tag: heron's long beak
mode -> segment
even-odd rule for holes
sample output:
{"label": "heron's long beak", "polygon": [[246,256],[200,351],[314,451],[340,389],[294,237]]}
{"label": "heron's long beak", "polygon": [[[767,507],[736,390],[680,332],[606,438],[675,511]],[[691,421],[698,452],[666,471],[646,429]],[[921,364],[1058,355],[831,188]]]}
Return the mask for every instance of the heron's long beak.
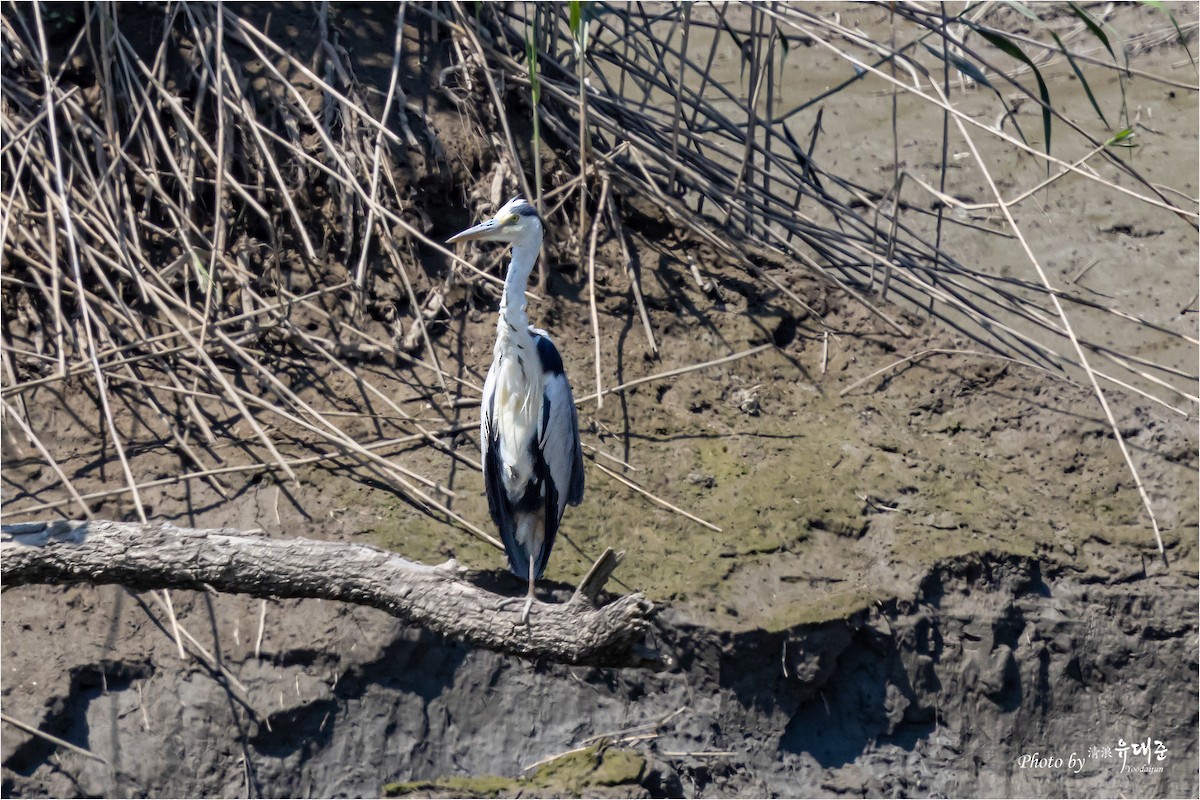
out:
{"label": "heron's long beak", "polygon": [[489,240],[499,227],[493,218],[484,222],[467,229],[449,238],[446,243],[450,244],[464,241],[481,240]]}

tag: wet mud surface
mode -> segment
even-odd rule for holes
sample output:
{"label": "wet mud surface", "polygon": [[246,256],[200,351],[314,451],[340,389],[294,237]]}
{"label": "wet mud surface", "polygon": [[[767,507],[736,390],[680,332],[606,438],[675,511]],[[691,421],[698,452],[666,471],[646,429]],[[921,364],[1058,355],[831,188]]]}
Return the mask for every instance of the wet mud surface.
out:
{"label": "wet mud surface", "polygon": [[[899,338],[847,296],[764,256],[757,265],[806,301],[810,313],[630,198],[627,219],[660,357],[650,356],[616,241],[601,239],[597,288],[603,381],[612,386],[771,344],[753,355],[579,404],[589,483],[583,506],[569,510],[539,597],[563,600],[606,545],[627,551],[609,590],[644,592],[660,607],[650,643],[671,657],[667,671],[587,669],[523,662],[406,628],[380,612],[320,601],[259,601],[204,593],[172,592],[177,617],[224,669],[179,657],[160,597],[108,587],[21,587],[3,592],[1,695],[5,713],[96,753],[104,764],[4,727],[4,796],[372,796],[697,796],[1196,796],[1198,435],[1194,423],[1138,396],[1114,394],[1114,410],[1162,527],[1166,558],[1159,554],[1135,485],[1093,395],[1081,385],[986,355],[911,309],[888,306],[915,334]],[[371,542],[430,563],[451,557],[503,583],[500,552],[422,513],[389,488],[338,468],[304,467],[297,486],[260,472],[232,477],[227,500],[200,481],[145,492],[153,517],[195,527],[261,528],[268,534]],[[82,491],[113,487],[121,474],[81,411],[91,398],[49,387],[29,398],[31,414]],[[491,355],[497,295],[461,285],[449,287],[435,330],[437,348],[467,397],[476,396]],[[549,295],[530,304],[531,319],[554,335],[580,397],[595,391],[585,272],[578,264],[550,263]],[[445,445],[477,459],[476,409],[464,402],[448,417],[424,402],[413,366],[386,359],[366,360],[373,381],[446,430]],[[5,522],[29,519],[13,510],[63,498],[55,477],[30,448],[4,434]],[[451,508],[481,525],[488,519],[479,473],[426,447],[411,446],[387,454],[456,492]],[[411,169],[432,234],[443,238],[468,224],[457,183],[414,159]],[[1159,236],[1120,244],[1169,250],[1171,280],[1194,282],[1195,231],[1179,224]],[[454,110],[431,102],[425,120],[454,163],[479,163]],[[291,386],[305,398],[351,396],[354,384],[339,374],[295,372]],[[1149,772],[1123,770],[1118,745],[1150,739],[1167,748]],[[170,477],[181,460],[149,447],[130,450],[138,475]],[[690,520],[605,475],[600,463],[721,531]],[[1066,183],[1053,201],[1069,209],[1096,201],[1094,186]],[[1113,242],[1083,230],[1069,245],[1088,260]],[[373,58],[359,41],[363,81],[389,68],[390,50]],[[397,435],[385,420],[347,421],[365,439]],[[104,498],[93,509],[98,517],[128,518],[133,510],[121,498]],[[146,422],[125,414],[119,422],[129,441],[156,439]],[[374,288],[381,304],[402,296],[400,279],[384,273]],[[1162,48],[1139,56],[1146,69],[1177,61],[1182,51]],[[1195,150],[1195,94],[1181,97],[1193,129],[1180,151]],[[293,286],[345,277],[333,266],[325,275],[290,275]],[[1172,150],[1148,151],[1146,168],[1168,170]],[[1063,237],[1061,226],[1043,209],[1042,235]],[[369,314],[362,324],[387,340],[388,323]],[[1151,292],[1121,280],[1112,291]],[[833,158],[857,158],[851,142]]]}

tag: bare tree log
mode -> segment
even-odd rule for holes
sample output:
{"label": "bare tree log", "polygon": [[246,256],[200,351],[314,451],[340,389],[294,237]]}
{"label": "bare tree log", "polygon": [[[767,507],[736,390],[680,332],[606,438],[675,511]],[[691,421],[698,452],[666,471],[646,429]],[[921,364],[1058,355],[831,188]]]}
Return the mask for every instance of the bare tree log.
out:
{"label": "bare tree log", "polygon": [[578,594],[564,604],[534,604],[527,624],[520,623],[524,598],[505,598],[466,581],[466,570],[453,561],[437,566],[421,564],[369,545],[304,539],[274,539],[230,529],[205,530],[180,528],[164,523],[141,524],[106,521],[58,521],[50,523],[13,524],[0,527],[0,579],[6,587],[38,583],[120,584],[135,590],[204,589],[262,597],[315,598],[336,600],[378,608],[406,622],[478,646],[519,656],[578,665],[617,666],[656,666],[656,654],[643,647],[653,605],[638,592],[598,608]]}

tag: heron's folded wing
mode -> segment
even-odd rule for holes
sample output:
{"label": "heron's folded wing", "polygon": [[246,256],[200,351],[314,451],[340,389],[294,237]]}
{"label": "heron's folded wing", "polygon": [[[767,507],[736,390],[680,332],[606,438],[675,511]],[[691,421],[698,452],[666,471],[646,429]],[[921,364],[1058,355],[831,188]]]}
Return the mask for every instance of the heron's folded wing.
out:
{"label": "heron's folded wing", "polygon": [[583,467],[577,414],[571,389],[564,373],[548,376],[545,385],[540,443],[543,457],[556,494],[554,510],[556,519],[561,517],[566,504],[579,505],[583,495]]}

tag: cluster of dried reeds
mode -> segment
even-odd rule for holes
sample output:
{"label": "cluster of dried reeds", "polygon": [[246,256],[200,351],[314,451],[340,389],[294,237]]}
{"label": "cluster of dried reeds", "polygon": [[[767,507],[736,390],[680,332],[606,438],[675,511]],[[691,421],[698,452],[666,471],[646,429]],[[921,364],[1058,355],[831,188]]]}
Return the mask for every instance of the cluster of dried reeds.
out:
{"label": "cluster of dried reeds", "polygon": [[[426,508],[446,514],[485,540],[493,538],[443,506],[448,490],[385,456],[387,450],[420,441],[452,454],[441,431],[430,431],[360,373],[359,362],[405,350],[435,385],[447,385],[424,323],[438,295],[416,296],[411,274],[414,242],[429,240],[405,217],[407,189],[395,182],[396,152],[417,143],[411,131],[384,123],[406,102],[398,80],[404,19],[401,7],[390,86],[379,119],[370,113],[343,51],[328,34],[326,6],[319,15],[321,49],[311,68],[227,6],[171,3],[148,20],[144,11],[89,5],[85,20],[63,19],[59,10],[34,4],[3,17],[4,304],[10,325],[3,348],[3,410],[58,475],[79,512],[89,517],[95,501],[127,492],[139,517],[145,518],[140,491],[164,483],[200,478],[225,497],[227,473],[274,469],[293,479],[297,465],[334,458],[373,472]],[[123,467],[125,486],[82,497],[27,421],[26,399],[79,388],[94,394],[100,422],[96,438],[109,440]],[[301,391],[307,374],[321,369],[352,381],[364,401],[405,431],[363,446],[340,418],[335,399]],[[394,308],[368,309],[392,323],[395,337],[371,338],[354,321],[368,301],[368,254],[380,257],[400,278],[413,314],[405,337]],[[192,468],[188,473],[148,482],[129,467],[127,436],[114,419],[123,412],[141,421]],[[252,457],[234,465],[216,447],[221,439]],[[63,29],[73,35],[51,50],[47,39]],[[341,280],[327,280],[329,263],[345,264]],[[147,27],[161,32],[157,43],[136,38]],[[258,73],[248,76],[242,62],[254,58]],[[62,503],[22,508],[31,513]]]}
{"label": "cluster of dried reeds", "polygon": [[[477,467],[442,441],[461,426],[427,427],[376,385],[362,359],[407,352],[417,394],[443,393],[460,381],[442,367],[426,323],[441,310],[442,293],[418,263],[416,247],[441,249],[411,219],[420,213],[394,169],[406,149],[437,149],[436,139],[409,130],[401,81],[407,33],[418,27],[449,38],[450,66],[429,79],[484,138],[495,125],[496,157],[543,212],[588,267],[591,324],[596,335],[597,397],[604,396],[595,294],[595,250],[601,226],[629,246],[615,195],[646,197],[695,235],[739,261],[751,276],[804,307],[783,276],[759,267],[752,255],[764,247],[860,300],[888,329],[906,332],[896,315],[869,302],[871,292],[921,308],[998,354],[1049,370],[1082,367],[1103,401],[1100,381],[1123,386],[1187,415],[1195,412],[1196,396],[1180,409],[1174,379],[1196,377],[1075,335],[1069,319],[1079,307],[1110,314],[1114,323],[1178,333],[1050,283],[1027,247],[1041,281],[985,273],[961,262],[941,245],[945,225],[1026,241],[1008,210],[1064,175],[1096,181],[1195,225],[1195,201],[1181,205],[1118,155],[1119,137],[1098,141],[1023,82],[1045,59],[1008,72],[971,47],[988,31],[978,16],[947,18],[919,3],[897,7],[895,19],[919,34],[900,47],[872,40],[801,4],[754,3],[741,29],[726,18],[732,6],[644,8],[623,3],[399,5],[390,82],[370,101],[321,4],[316,15],[320,46],[310,59],[291,52],[229,5],[169,3],[161,9],[157,42],[140,41],[129,10],[89,4],[84,20],[62,20],[53,6],[6,7],[2,22],[3,103],[0,109],[4,271],[3,410],[60,478],[79,512],[108,495],[126,493],[144,520],[140,489],[177,480],[205,480],[224,497],[230,472],[269,469],[293,478],[298,465],[331,459],[379,475],[419,505],[490,541],[492,537],[445,506],[448,490],[387,455],[420,443]],[[1046,181],[967,207],[946,190],[946,148],[938,187],[895,168],[888,191],[866,186],[821,167],[819,103],[866,76],[939,108],[969,144],[979,170],[995,185],[973,142],[987,136],[1047,162]],[[26,401],[69,386],[93,393],[101,427],[123,467],[125,486],[82,496],[28,423]],[[950,98],[951,64],[968,77],[991,76],[1091,143],[1090,153],[1071,162],[959,110]],[[778,107],[781,62],[797,42],[831,51],[855,69],[846,82],[796,107]],[[113,419],[124,409],[191,465],[190,473],[150,481],[130,469],[125,436]],[[374,425],[369,445],[348,426],[335,398],[296,388],[286,376],[319,369],[352,382]],[[571,177],[543,194],[539,159],[532,182],[510,116],[521,107],[536,115],[535,137],[552,143]],[[747,92],[712,78],[714,55],[731,43],[745,60]],[[376,268],[395,276],[407,317],[371,291]],[[1027,36],[1024,46],[1119,70],[1095,55]],[[441,251],[459,280],[493,284],[496,279]],[[658,347],[633,269],[627,269],[651,352]],[[1172,392],[1170,402],[1120,378],[1131,371]],[[1120,187],[1089,168],[1091,159],[1105,159],[1124,174]],[[367,314],[392,326],[390,337],[371,336],[355,323]],[[900,196],[906,180],[937,201],[908,204]],[[988,210],[1003,228],[959,217],[963,211]],[[219,440],[235,441],[243,462],[231,464]],[[817,120],[806,133],[795,128],[806,112]],[[399,429],[387,437],[377,421],[385,417]],[[58,501],[19,509],[30,512],[67,505]],[[1093,367],[1102,359],[1125,373]]]}
{"label": "cluster of dried reeds", "polygon": [[[1011,210],[1065,176],[1080,178],[1158,209],[1194,230],[1199,218],[1196,199],[1145,179],[1122,152],[1132,128],[1101,140],[1055,107],[1040,71],[1051,59],[1067,59],[1100,117],[1104,117],[1079,63],[1124,77],[1135,73],[1119,63],[1103,24],[1078,7],[1073,49],[1048,26],[1040,38],[998,30],[987,23],[994,4],[969,5],[958,17],[915,3],[893,8],[891,43],[875,40],[829,16],[799,4],[765,3],[750,5],[748,25],[739,29],[726,18],[733,6],[712,4],[704,21],[689,3],[647,10],[618,4],[588,3],[589,33],[581,42],[579,23],[564,6],[557,11],[522,4],[492,5],[480,11],[492,35],[480,48],[486,63],[501,65],[507,80],[536,88],[539,125],[576,156],[581,187],[600,184],[600,213],[611,186],[652,199],[681,226],[740,260],[748,272],[803,307],[777,275],[757,269],[750,255],[756,247],[773,251],[854,296],[895,332],[905,327],[867,299],[870,292],[920,308],[1001,357],[1061,375],[1066,367],[1090,383],[1129,465],[1156,533],[1157,522],[1104,390],[1119,386],[1186,417],[1196,413],[1196,374],[1076,335],[1071,319],[1083,311],[1109,315],[1109,325],[1141,327],[1197,346],[1198,339],[1051,282]],[[883,192],[822,168],[814,153],[819,144],[821,103],[865,78],[883,80],[892,93],[892,174],[890,187]],[[901,93],[933,105],[944,113],[939,187],[900,167],[895,104]],[[789,109],[777,107],[778,79],[788,48],[798,42],[832,52],[854,70],[846,81]],[[1011,239],[1029,261],[1038,280],[997,274],[964,264],[941,245],[947,224]],[[993,139],[1046,163],[1047,179],[1004,195],[976,143]],[[964,204],[946,186],[951,121],[994,196],[989,202]],[[996,93],[1001,124],[990,124],[962,111],[951,99],[951,77],[982,82]],[[712,78],[714,57],[720,48],[742,52],[749,87],[744,93]],[[1043,139],[1031,145],[999,87],[1040,107]],[[1089,149],[1081,158],[1066,161],[1051,152],[1052,123],[1075,133]],[[1196,29],[1195,19],[1181,24],[1172,16],[1146,38],[1184,42]],[[1138,76],[1195,92],[1196,84],[1138,71]],[[1098,158],[1115,168],[1120,181],[1105,178],[1089,163]],[[903,202],[901,194],[907,180],[926,201]],[[816,120],[807,133],[793,129],[805,111]],[[705,53],[689,45],[699,31],[710,40]],[[949,212],[986,212],[987,225]],[[905,24],[907,44],[896,47],[896,24]],[[997,63],[997,50],[1018,68]],[[1001,10],[1039,17],[1025,8]],[[618,236],[620,222],[607,208]]]}
{"label": "cluster of dried reeds", "polygon": [[[1020,232],[964,221],[946,210],[995,211],[1016,206],[1061,177],[1072,174],[1113,187],[1085,166],[1094,157],[1116,164],[1140,189],[1117,189],[1196,225],[1195,203],[1180,207],[1118,154],[1115,142],[1098,141],[1050,104],[1046,113],[1077,130],[1095,149],[1070,164],[1014,135],[968,116],[947,99],[950,70],[933,71],[920,58],[919,44],[969,53],[974,64],[1035,100],[1035,93],[960,40],[963,21],[909,8],[901,11],[921,35],[897,52],[799,4],[755,4],[749,8],[749,29],[736,30],[724,19],[732,6],[715,7],[715,21],[697,22],[688,3],[640,15],[625,7],[599,3],[591,9],[593,28],[583,70],[578,66],[580,49],[547,36],[537,52],[540,124],[583,163],[586,149],[596,169],[584,168],[575,181],[601,186],[615,180],[626,191],[654,198],[680,224],[755,268],[748,255],[753,245],[774,250],[856,295],[877,286],[885,299],[894,293],[998,352],[1055,369],[1098,356],[1168,388],[1163,376],[1196,377],[1080,339],[1081,353],[1062,348],[1057,338],[1068,336],[1064,322],[1049,306],[1052,300],[1109,312],[1118,320],[1174,334],[1163,327],[1073,292],[965,266],[939,246],[944,225],[968,226],[988,235],[1019,238]],[[892,187],[885,194],[822,168],[812,154],[818,147],[820,120],[806,133],[793,129],[799,116],[869,74],[943,109],[972,138],[995,137],[1048,163],[1055,171],[1045,181],[993,202],[966,205],[940,188],[922,185],[937,209],[899,198],[904,182],[920,180],[897,169]],[[820,96],[788,109],[777,108],[775,79],[789,40],[833,50],[857,70],[854,76]],[[485,8],[499,34],[484,50],[488,62],[502,65],[508,81],[527,84],[526,39],[529,30],[555,31],[554,25],[526,17],[521,3]],[[717,49],[731,49],[726,37],[745,54],[749,96],[710,78]],[[693,30],[704,29],[712,42],[698,55],[688,45]],[[585,115],[590,123],[587,138],[575,135],[574,120]],[[879,308],[872,310],[895,331],[902,327]],[[934,218],[934,236],[925,235],[921,217]],[[578,75],[586,73],[588,90],[581,93]],[[775,276],[758,274],[775,285]]]}

